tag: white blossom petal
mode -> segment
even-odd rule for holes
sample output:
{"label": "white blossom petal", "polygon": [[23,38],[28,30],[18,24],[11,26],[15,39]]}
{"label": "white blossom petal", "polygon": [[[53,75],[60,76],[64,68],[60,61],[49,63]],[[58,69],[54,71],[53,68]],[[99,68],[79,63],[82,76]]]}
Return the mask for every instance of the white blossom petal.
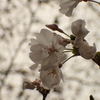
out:
{"label": "white blossom petal", "polygon": [[52,40],[54,36],[52,32],[46,29],[42,29],[39,35],[38,33],[36,37],[38,42],[38,43],[46,46],[50,45],[52,42]]}
{"label": "white blossom petal", "polygon": [[29,49],[33,52],[30,52],[29,56],[32,61],[36,63],[41,63],[41,62],[44,58],[48,56],[43,50],[41,47],[42,46],[36,45],[34,45]]}
{"label": "white blossom petal", "polygon": [[33,38],[30,39],[31,43],[30,41],[29,46],[32,46],[38,44],[37,40]]}
{"label": "white blossom petal", "polygon": [[42,68],[43,69],[47,69],[48,68],[47,65],[51,65],[56,63],[57,61],[57,55],[55,54],[52,55],[44,59],[42,63],[43,66],[47,66]]}
{"label": "white blossom petal", "polygon": [[31,66],[30,67],[31,70],[35,70],[38,66],[38,63],[34,64]]}

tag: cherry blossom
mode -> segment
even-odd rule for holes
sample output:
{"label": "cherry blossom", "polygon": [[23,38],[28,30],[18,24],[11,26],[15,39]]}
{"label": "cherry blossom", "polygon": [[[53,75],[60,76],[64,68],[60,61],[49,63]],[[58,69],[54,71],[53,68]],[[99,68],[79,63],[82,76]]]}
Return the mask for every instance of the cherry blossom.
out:
{"label": "cherry blossom", "polygon": [[80,19],[79,19],[75,21],[74,21],[71,26],[71,30],[73,34],[77,37],[84,38],[89,32],[85,27],[86,24],[84,20]]}
{"label": "cherry blossom", "polygon": [[79,48],[82,44],[85,37],[89,32],[85,27],[86,24],[84,20],[80,19],[79,19],[75,21],[74,21],[71,26],[71,30],[72,32],[76,37],[74,43],[73,42],[74,47]]}
{"label": "cherry blossom", "polygon": [[[55,86],[59,85],[59,84],[62,78],[63,81],[63,76],[60,68],[55,64],[56,65],[48,65],[48,67],[46,67],[42,66],[43,69],[40,70],[40,78],[42,82],[44,88],[49,89],[50,89]],[[45,68],[47,69],[44,69]]]}
{"label": "cherry blossom", "polygon": [[[46,29],[43,29],[40,31],[41,32],[36,34],[36,38],[31,38],[31,42],[28,44],[32,47],[30,47],[30,51],[31,51],[29,55],[30,59],[35,63],[29,68],[33,70],[39,66],[40,66],[39,72],[40,74],[40,78],[41,84],[37,85],[37,83],[35,87],[34,86],[34,85],[30,83],[25,84],[26,88],[34,89],[35,88],[37,87],[37,91],[38,89],[40,93],[44,94],[44,92],[43,91],[41,92],[40,90],[49,90],[49,91],[53,88],[59,85],[62,79],[63,82],[63,74],[61,70],[63,64],[73,57],[81,55],[80,56],[86,59],[91,59],[95,61],[96,49],[95,42],[91,47],[88,43],[85,38],[86,36],[89,32],[86,28],[85,26],[86,24],[84,20],[80,19],[79,19],[75,21],[71,24],[71,30],[73,34],[74,35],[66,35],[66,33],[56,25],[54,24],[50,25],[46,25],[48,28],[54,31],[60,32],[62,35],[64,32],[64,35],[68,36],[69,39],[68,39]],[[68,52],[73,52],[71,53],[75,54],[67,58],[67,54]],[[69,48],[70,45],[67,45],[71,43],[72,48]],[[65,2],[66,4],[66,1],[60,1],[64,3]],[[44,97],[45,99],[45,96]]]}
{"label": "cherry blossom", "polygon": [[96,47],[94,42],[93,46],[88,46],[90,45],[86,42],[88,41],[84,41],[81,45],[79,49],[79,52],[82,57],[86,59],[93,59],[96,53]]}
{"label": "cherry blossom", "polygon": [[78,5],[78,3],[82,1],[83,0],[60,0],[60,6],[59,4],[60,8],[59,11],[63,14],[64,14],[69,17],[72,15],[72,12],[74,8]]}
{"label": "cherry blossom", "polygon": [[60,4],[59,3],[60,8],[59,11],[63,14],[64,14],[69,17],[72,15],[73,10],[79,3],[83,1],[86,2],[88,1],[96,3],[100,5],[100,2],[93,0],[58,0]]}
{"label": "cherry blossom", "polygon": [[63,53],[63,50],[66,48],[61,44],[62,38],[61,36],[51,32],[52,31],[50,31],[46,29],[42,29],[40,33],[41,34],[36,34],[36,39],[32,38],[31,41],[32,42],[28,45],[32,46],[30,48],[31,51],[29,55],[30,59],[36,64],[33,64],[30,68],[34,70],[39,64],[47,65],[49,64],[53,64],[57,62],[61,63],[66,57],[66,54]]}

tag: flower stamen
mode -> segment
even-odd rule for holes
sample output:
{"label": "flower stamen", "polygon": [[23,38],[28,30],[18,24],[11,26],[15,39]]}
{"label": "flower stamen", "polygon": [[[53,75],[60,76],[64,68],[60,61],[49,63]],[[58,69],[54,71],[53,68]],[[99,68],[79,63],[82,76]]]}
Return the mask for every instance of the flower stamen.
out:
{"label": "flower stamen", "polygon": [[48,70],[48,75],[52,75],[52,78],[57,78],[57,74],[55,70],[53,68],[52,70]]}

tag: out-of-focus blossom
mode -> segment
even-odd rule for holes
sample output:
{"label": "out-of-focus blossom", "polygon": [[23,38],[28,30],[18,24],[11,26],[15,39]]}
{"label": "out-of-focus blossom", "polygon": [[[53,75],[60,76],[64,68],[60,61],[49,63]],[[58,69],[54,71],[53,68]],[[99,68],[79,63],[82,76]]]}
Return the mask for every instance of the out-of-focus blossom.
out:
{"label": "out-of-focus blossom", "polygon": [[59,6],[61,7],[59,11],[63,14],[67,15],[66,16],[70,17],[72,14],[73,9],[78,5],[78,3],[82,1],[83,0],[60,0],[60,5]]}
{"label": "out-of-focus blossom", "polygon": [[94,42],[93,46],[88,46],[90,45],[86,42],[88,41],[84,41],[81,45],[79,49],[79,52],[82,57],[86,59],[93,59],[96,54],[96,47]]}
{"label": "out-of-focus blossom", "polygon": [[[59,5],[60,6],[60,9],[59,10],[62,14],[64,14],[69,17],[72,15],[73,10],[80,2],[84,1],[84,2],[91,1],[91,2],[94,2],[100,5],[100,2],[94,0],[58,0],[60,4]],[[57,0],[56,0],[57,1]]]}
{"label": "out-of-focus blossom", "polygon": [[75,21],[74,21],[71,26],[71,30],[73,34],[77,37],[84,38],[89,32],[85,27],[86,24],[84,20],[80,19],[79,19]]}
{"label": "out-of-focus blossom", "polygon": [[[61,80],[62,78],[63,80],[63,76],[60,68],[55,64],[56,65],[48,65],[47,68],[43,66],[43,69],[40,70],[40,78],[42,82],[44,88],[49,89],[50,89],[55,86],[59,85],[59,84]],[[44,69],[45,68],[47,69]]]}
{"label": "out-of-focus blossom", "polygon": [[36,34],[36,39],[33,39],[32,37],[31,42],[29,45],[31,46],[30,51],[31,49],[31,53],[29,55],[30,59],[36,64],[34,64],[29,68],[34,69],[40,64],[46,65],[51,64],[55,64],[57,62],[61,63],[59,62],[63,60],[66,58],[66,54],[63,54],[63,50],[66,48],[61,44],[62,42],[62,38],[61,36],[51,32],[52,31],[50,31],[46,29],[42,29],[40,33],[41,34]]}

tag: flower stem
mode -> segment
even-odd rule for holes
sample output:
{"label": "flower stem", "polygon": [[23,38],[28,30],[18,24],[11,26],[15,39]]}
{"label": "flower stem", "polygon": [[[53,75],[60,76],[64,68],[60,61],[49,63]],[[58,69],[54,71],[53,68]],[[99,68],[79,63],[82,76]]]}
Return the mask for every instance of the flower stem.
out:
{"label": "flower stem", "polygon": [[46,96],[43,96],[43,100],[47,99],[46,98]]}
{"label": "flower stem", "polygon": [[63,53],[68,52],[72,52],[73,49],[69,48],[65,48],[67,49],[63,51]]}
{"label": "flower stem", "polygon": [[70,36],[64,32],[62,32],[63,34],[70,38]]}
{"label": "flower stem", "polygon": [[68,52],[73,52],[71,50],[67,51],[68,50],[64,51],[63,52],[63,53]]}
{"label": "flower stem", "polygon": [[66,50],[72,50],[74,49],[69,48],[66,48]]}
{"label": "flower stem", "polygon": [[67,61],[73,57],[75,57],[75,55],[73,55],[67,59],[60,64],[63,64]]}

